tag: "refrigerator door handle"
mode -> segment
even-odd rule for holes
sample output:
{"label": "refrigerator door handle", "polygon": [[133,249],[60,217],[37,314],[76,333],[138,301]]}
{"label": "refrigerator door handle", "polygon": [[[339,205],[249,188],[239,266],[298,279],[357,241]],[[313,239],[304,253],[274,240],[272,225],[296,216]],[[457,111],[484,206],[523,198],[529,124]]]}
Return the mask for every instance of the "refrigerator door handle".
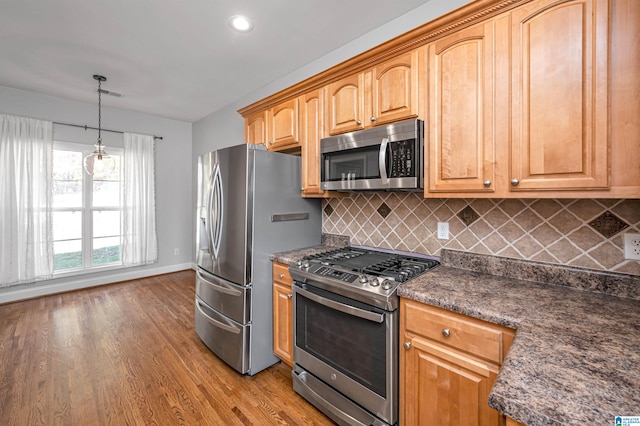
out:
{"label": "refrigerator door handle", "polygon": [[229,284],[223,283],[225,282],[217,278],[216,282],[209,280],[199,271],[197,271],[197,276],[203,281],[207,284],[214,288],[218,291],[232,296],[240,297],[244,294],[242,291],[235,289]]}
{"label": "refrigerator door handle", "polygon": [[222,181],[219,164],[216,164],[211,174],[211,187],[208,200],[208,212],[210,225],[209,230],[211,252],[214,258],[218,257],[221,242],[223,213],[223,198]]}
{"label": "refrigerator door handle", "polygon": [[196,301],[196,307],[201,314],[210,322],[215,326],[224,330],[238,335],[241,331],[239,328],[229,325],[223,323],[213,318],[204,312],[201,307],[201,301]]}

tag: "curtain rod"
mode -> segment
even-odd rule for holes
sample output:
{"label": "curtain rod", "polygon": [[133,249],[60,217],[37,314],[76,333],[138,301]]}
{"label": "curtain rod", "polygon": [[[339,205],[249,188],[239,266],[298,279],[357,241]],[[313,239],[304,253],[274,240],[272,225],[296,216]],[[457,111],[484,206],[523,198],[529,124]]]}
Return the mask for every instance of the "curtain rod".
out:
{"label": "curtain rod", "polygon": [[[89,126],[85,125],[80,125],[68,123],[58,122],[53,122],[53,124],[60,125],[62,125],[74,127],[83,128],[85,131],[89,129],[96,130],[100,130],[96,127]],[[101,132],[102,131],[123,134],[125,133],[123,131],[111,130],[103,128],[100,128]],[[163,140],[163,136],[159,136],[153,135],[154,140],[156,139]]]}

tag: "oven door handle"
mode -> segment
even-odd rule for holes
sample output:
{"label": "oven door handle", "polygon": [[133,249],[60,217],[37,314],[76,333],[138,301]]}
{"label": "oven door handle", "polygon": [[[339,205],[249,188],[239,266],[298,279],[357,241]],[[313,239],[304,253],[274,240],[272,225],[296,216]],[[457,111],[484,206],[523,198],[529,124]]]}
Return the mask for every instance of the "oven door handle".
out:
{"label": "oven door handle", "polygon": [[384,314],[368,311],[328,299],[297,286],[294,286],[294,292],[295,292],[311,300],[328,307],[344,313],[377,323],[384,323]]}

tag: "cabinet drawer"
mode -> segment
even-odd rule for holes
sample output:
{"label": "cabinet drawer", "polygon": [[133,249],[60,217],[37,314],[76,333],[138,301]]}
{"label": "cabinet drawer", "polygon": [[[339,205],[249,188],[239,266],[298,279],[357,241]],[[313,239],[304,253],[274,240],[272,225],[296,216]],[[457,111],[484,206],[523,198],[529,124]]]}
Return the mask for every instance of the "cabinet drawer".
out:
{"label": "cabinet drawer", "polygon": [[285,284],[291,285],[292,279],[289,273],[289,265],[277,262],[273,262],[273,281],[278,282]]}
{"label": "cabinet drawer", "polygon": [[512,341],[514,334],[512,330],[493,324],[471,318],[417,302],[406,300],[403,304],[407,330],[432,340],[495,363],[501,366],[506,350]]}

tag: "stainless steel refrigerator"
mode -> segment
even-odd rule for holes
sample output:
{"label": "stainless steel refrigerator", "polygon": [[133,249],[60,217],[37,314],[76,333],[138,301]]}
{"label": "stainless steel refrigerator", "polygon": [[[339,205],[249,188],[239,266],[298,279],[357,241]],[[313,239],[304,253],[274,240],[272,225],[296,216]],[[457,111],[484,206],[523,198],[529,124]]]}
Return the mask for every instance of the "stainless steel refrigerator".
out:
{"label": "stainless steel refrigerator", "polygon": [[271,253],[321,244],[321,201],[301,198],[301,181],[300,158],[292,155],[270,152],[253,145],[244,144],[204,154],[198,158],[197,263],[195,313],[195,331],[212,352],[240,373],[253,375],[279,361],[273,353],[272,270],[270,258]]}

